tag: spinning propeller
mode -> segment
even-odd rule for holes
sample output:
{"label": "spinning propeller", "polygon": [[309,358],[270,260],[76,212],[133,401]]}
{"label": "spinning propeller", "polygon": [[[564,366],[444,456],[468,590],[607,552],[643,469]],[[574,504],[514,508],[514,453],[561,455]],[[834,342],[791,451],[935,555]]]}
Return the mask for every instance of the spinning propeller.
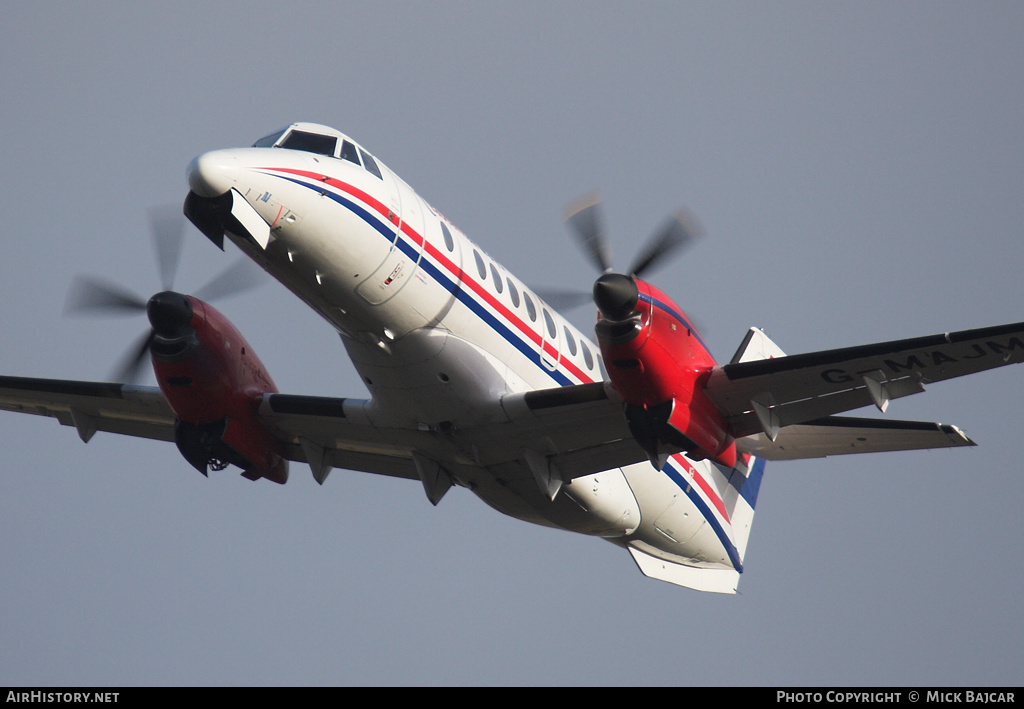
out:
{"label": "spinning propeller", "polygon": [[[182,294],[172,290],[178,268],[183,241],[185,219],[177,207],[162,207],[149,210],[152,238],[160,274],[162,290],[147,300],[115,283],[88,276],[78,276],[69,290],[64,314],[134,315],[140,312],[146,312],[151,327],[127,350],[111,374],[112,381],[131,383],[138,381],[143,363],[156,336],[168,339],[180,337],[192,318],[192,303]],[[243,258],[216,276],[192,294],[200,300],[211,300],[239,293],[256,287],[264,283],[252,261]]]}
{"label": "spinning propeller", "polygon": [[[595,195],[588,195],[567,209],[567,222],[584,251],[601,273],[594,284],[592,296],[596,306],[606,319],[616,321],[625,319],[635,308],[638,296],[636,278],[665,263],[668,258],[680,249],[691,244],[702,235],[703,231],[695,217],[686,210],[680,210],[671,216],[660,229],[653,234],[626,273],[616,273],[612,267],[611,251],[599,212],[600,203]],[[556,301],[566,305],[582,303],[583,294],[563,293],[553,295]]]}

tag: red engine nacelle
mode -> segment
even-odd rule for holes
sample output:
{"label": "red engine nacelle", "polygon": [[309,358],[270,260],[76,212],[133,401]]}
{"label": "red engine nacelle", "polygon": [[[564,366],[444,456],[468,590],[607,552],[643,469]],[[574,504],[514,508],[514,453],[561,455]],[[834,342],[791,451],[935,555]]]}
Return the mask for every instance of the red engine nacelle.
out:
{"label": "red engine nacelle", "polygon": [[703,392],[703,386],[716,364],[697,333],[678,306],[656,287],[638,279],[617,274],[605,274],[595,286],[595,297],[601,314],[596,329],[598,341],[611,382],[626,404],[626,413],[634,436],[655,463],[668,451],[681,449],[698,458],[709,458],[732,468],[736,461],[735,442],[722,415]]}
{"label": "red engine nacelle", "polygon": [[153,329],[150,350],[157,381],[176,417],[175,440],[183,456],[205,476],[208,468],[221,469],[231,463],[243,469],[243,476],[254,480],[262,477],[284,484],[288,475],[288,462],[282,455],[281,445],[259,422],[257,412],[264,393],[277,393],[276,387],[251,347],[237,329],[215,308],[194,297],[166,291],[150,298],[147,310]]}

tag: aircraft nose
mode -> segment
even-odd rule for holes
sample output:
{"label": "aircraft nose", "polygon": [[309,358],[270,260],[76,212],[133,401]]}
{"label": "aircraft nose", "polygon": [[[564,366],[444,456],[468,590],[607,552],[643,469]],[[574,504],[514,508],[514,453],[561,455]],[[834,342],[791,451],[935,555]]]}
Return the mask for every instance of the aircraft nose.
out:
{"label": "aircraft nose", "polygon": [[240,169],[237,158],[231,151],[211,151],[203,154],[193,159],[189,165],[187,171],[188,181],[191,191],[203,197],[212,198],[225,194],[234,186],[240,173]]}

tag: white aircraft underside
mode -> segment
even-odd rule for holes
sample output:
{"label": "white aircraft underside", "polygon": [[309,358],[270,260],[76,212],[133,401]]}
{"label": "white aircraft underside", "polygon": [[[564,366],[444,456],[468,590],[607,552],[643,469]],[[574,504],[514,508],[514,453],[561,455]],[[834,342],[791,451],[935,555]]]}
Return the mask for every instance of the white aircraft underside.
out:
{"label": "white aircraft underside", "polygon": [[[788,357],[758,330],[752,330],[734,358],[703,381],[704,392],[733,432],[739,457],[733,466],[675,448],[659,460],[639,446],[624,416],[622,396],[609,379],[601,349],[487,255],[380,162],[340,132],[316,124],[295,124],[249,148],[205,153],[189,165],[189,182],[195,205],[217,204],[222,222],[202,230],[216,242],[221,230],[249,256],[333,325],[372,396],[366,400],[262,393],[257,420],[281,446],[283,458],[307,463],[321,484],[334,467],[420,480],[430,501],[436,505],[453,484],[467,488],[498,511],[525,521],[602,537],[629,550],[643,574],[703,591],[734,592],[740,574],[765,459],[813,457],[855,452],[974,445],[957,428],[940,424],[840,418],[832,414],[872,404],[884,410],[890,399],[921,391],[925,383],[1022,360],[1024,324]],[[76,428],[85,441],[98,429],[174,441],[175,416],[159,388],[0,377],[0,408],[52,416]],[[656,301],[657,312],[697,336],[679,311]]]}

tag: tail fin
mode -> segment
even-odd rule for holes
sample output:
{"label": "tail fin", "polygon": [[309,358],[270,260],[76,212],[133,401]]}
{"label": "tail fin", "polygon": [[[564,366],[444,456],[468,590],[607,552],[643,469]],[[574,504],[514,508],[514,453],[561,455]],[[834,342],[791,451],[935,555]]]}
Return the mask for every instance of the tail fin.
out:
{"label": "tail fin", "polygon": [[784,352],[759,328],[751,327],[747,333],[744,339],[730,362],[732,364],[743,362],[768,359],[785,356]]}
{"label": "tail fin", "polygon": [[[744,557],[757,498],[766,460],[749,455],[741,455],[733,469],[718,468],[729,480],[728,499],[724,500],[729,509],[730,517],[732,523],[734,543],[741,561]],[[751,327],[730,362],[735,363],[784,357],[784,351],[759,328]]]}
{"label": "tail fin", "polygon": [[733,542],[741,564],[744,559],[759,490],[765,466],[765,459],[743,454],[737,461],[736,466],[731,469],[716,465],[728,482],[723,499],[731,521]]}

